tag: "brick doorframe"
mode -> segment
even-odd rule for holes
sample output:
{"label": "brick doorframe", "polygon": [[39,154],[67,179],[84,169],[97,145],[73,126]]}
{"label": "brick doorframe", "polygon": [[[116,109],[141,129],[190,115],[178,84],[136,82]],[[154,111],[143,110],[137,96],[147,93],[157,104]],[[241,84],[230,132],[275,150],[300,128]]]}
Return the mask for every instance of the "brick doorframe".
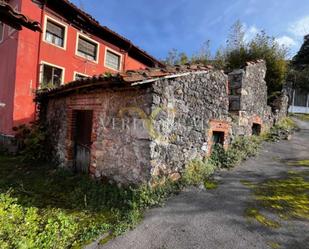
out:
{"label": "brick doorframe", "polygon": [[209,124],[208,137],[208,152],[207,150],[208,155],[210,155],[213,144],[212,139],[214,131],[215,132],[223,132],[224,134],[224,138],[223,145],[224,149],[227,149],[229,144],[228,142],[229,135],[229,131],[231,126],[228,121],[216,120],[210,120]]}
{"label": "brick doorframe", "polygon": [[89,170],[89,175],[94,175],[96,168],[96,155],[94,147],[94,142],[95,144],[97,138],[98,118],[101,109],[101,105],[97,102],[95,97],[87,95],[83,97],[82,96],[76,97],[71,98],[67,107],[67,120],[66,151],[68,166],[73,168],[74,158],[74,137],[76,121],[76,111],[83,110],[89,110],[93,111],[92,123],[91,142],[91,156]]}

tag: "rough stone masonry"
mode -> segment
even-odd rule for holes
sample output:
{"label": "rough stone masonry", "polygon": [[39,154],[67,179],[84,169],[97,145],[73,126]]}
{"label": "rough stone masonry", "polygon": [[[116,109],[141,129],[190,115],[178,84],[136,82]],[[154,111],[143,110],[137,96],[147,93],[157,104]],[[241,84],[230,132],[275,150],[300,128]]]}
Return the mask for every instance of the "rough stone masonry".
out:
{"label": "rough stone masonry", "polygon": [[251,135],[253,122],[258,123],[265,129],[271,125],[272,119],[270,109],[267,105],[267,93],[266,84],[264,80],[266,69],[264,61],[259,61],[248,65],[243,69],[235,71],[228,75],[218,70],[190,66],[186,67],[168,69],[163,72],[155,69],[151,70],[130,72],[122,76],[95,77],[71,83],[59,88],[37,94],[41,104],[41,115],[45,119],[50,140],[53,149],[52,153],[58,165],[76,170],[76,133],[80,125],[77,116],[80,111],[91,111],[90,157],[89,162],[89,173],[96,178],[104,178],[122,184],[132,184],[151,183],[154,179],[163,178],[179,179],[187,163],[194,159],[202,158],[210,154],[213,143],[219,142],[226,148],[234,137],[240,135]]}
{"label": "rough stone masonry", "polygon": [[235,70],[228,75],[229,79],[230,88],[229,99],[229,110],[233,118],[233,133],[235,136],[244,135],[248,136],[252,134],[252,130],[255,124],[260,127],[260,132],[264,131],[271,127],[273,123],[273,117],[271,107],[267,105],[267,86],[265,80],[266,70],[267,70],[265,61],[261,60],[256,62],[248,63],[243,69]]}

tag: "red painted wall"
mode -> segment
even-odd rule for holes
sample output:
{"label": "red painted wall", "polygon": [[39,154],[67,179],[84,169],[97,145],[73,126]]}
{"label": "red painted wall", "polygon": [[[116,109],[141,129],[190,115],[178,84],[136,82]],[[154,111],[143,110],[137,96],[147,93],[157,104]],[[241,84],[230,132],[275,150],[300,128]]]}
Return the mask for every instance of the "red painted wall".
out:
{"label": "red painted wall", "polygon": [[[146,67],[144,64],[128,56],[127,52],[110,44],[99,38],[89,34],[83,34],[99,43],[99,58],[97,63],[87,60],[75,54],[77,37],[78,30],[67,22],[64,18],[59,16],[48,9],[41,10],[38,6],[31,1],[27,0],[15,0],[10,3],[14,6],[18,3],[18,10],[33,20],[39,21],[44,29],[45,25],[46,15],[66,25],[67,25],[66,49],[62,49],[44,41],[44,33],[34,32],[25,28],[19,32],[15,32],[9,37],[5,34],[5,41],[0,44],[0,102],[6,103],[5,107],[0,109],[0,133],[9,134],[13,134],[12,127],[33,121],[35,117],[35,105],[33,101],[35,90],[39,87],[40,73],[40,66],[43,61],[65,69],[64,74],[64,82],[70,82],[74,80],[74,72],[80,73],[91,76],[97,74],[114,71],[105,67],[104,64],[105,52],[107,47],[122,55],[122,70],[142,69]],[[6,25],[5,32],[9,29]]]}
{"label": "red painted wall", "polygon": [[[14,95],[16,72],[17,46],[18,46],[18,34],[17,32],[9,34],[9,29],[7,25],[4,25],[4,35],[3,40],[0,44],[0,102],[6,106],[2,107],[0,105],[0,133],[8,134],[12,134],[14,101]],[[9,2],[14,6],[18,3],[18,0]]]}

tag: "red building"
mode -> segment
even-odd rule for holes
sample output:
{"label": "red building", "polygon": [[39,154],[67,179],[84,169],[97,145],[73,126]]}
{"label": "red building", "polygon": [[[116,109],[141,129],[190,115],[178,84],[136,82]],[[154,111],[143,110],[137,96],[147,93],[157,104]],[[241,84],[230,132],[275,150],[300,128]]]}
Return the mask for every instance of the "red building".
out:
{"label": "red building", "polygon": [[31,19],[41,23],[43,33],[38,33],[26,28],[19,32],[0,22],[0,134],[13,135],[12,127],[35,120],[35,105],[33,101],[35,91],[40,88],[56,86],[73,81],[78,78],[109,72],[114,72],[150,67],[163,66],[156,59],[137,47],[128,40],[109,29],[100,25],[95,19],[66,0],[55,0],[51,1],[37,0],[12,0],[8,3],[18,12],[22,13]]}

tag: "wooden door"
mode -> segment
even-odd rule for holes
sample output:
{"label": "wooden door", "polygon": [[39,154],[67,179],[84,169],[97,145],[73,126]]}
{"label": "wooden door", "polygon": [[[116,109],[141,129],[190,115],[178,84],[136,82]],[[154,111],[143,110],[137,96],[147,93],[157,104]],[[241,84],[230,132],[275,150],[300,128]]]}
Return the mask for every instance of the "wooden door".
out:
{"label": "wooden door", "polygon": [[81,111],[75,111],[76,118],[75,121],[75,147],[75,152],[74,161],[75,169],[77,172],[86,173],[88,174],[90,165],[91,153],[91,140],[92,126],[93,112],[88,110],[83,110]]}

